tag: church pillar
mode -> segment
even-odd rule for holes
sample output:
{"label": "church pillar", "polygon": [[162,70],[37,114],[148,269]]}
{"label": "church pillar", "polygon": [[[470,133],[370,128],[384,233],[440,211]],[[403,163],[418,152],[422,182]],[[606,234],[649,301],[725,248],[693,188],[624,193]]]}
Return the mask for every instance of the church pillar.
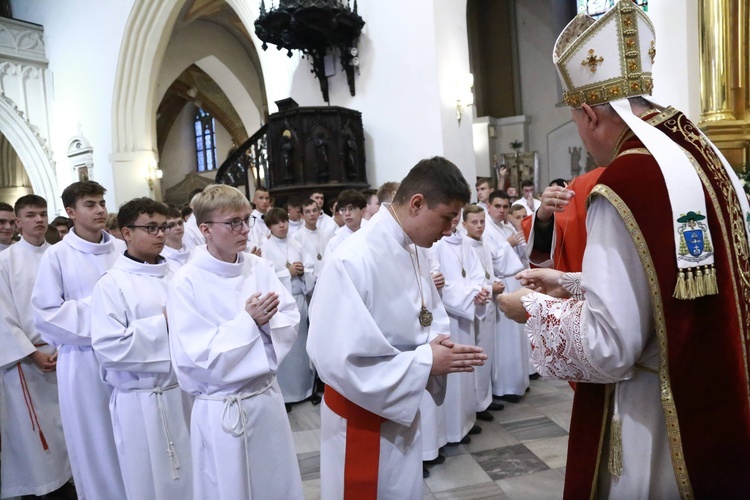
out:
{"label": "church pillar", "polygon": [[701,114],[700,127],[723,152],[732,166],[739,170],[750,161],[750,113],[749,104],[750,80],[747,75],[750,62],[748,51],[748,25],[747,20],[750,13],[750,0],[701,0],[699,4],[700,27],[701,31],[700,43]]}

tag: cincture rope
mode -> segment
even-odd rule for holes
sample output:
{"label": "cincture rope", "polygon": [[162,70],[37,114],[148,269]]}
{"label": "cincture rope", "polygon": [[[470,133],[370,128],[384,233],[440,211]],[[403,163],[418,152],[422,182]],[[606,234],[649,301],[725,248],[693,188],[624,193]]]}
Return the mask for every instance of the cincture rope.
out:
{"label": "cincture rope", "polygon": [[[273,384],[276,378],[274,375],[265,386],[255,392],[232,394],[221,396],[197,395],[196,398],[205,400],[216,401],[224,401],[224,406],[221,419],[222,429],[235,437],[243,437],[244,450],[246,459],[247,483],[249,489],[251,484],[250,477],[250,461],[249,450],[246,438],[247,417],[241,401],[257,396],[266,392]],[[236,415],[232,415],[232,409],[236,409]]]}
{"label": "cincture rope", "polygon": [[32,426],[32,431],[38,433],[43,450],[48,451],[49,447],[40,425],[38,419],[31,395],[29,391],[22,365],[19,361],[17,364],[17,368],[19,375],[22,392]]}
{"label": "cincture rope", "polygon": [[179,384],[174,384],[166,387],[156,387],[152,389],[144,390],[138,390],[135,392],[149,392],[156,396],[164,433],[167,444],[167,455],[169,456],[172,473],[172,479],[175,480],[179,479],[179,471],[181,467],[179,460],[175,452],[174,443],[169,430],[167,415],[165,409],[163,399],[163,392],[177,388]]}

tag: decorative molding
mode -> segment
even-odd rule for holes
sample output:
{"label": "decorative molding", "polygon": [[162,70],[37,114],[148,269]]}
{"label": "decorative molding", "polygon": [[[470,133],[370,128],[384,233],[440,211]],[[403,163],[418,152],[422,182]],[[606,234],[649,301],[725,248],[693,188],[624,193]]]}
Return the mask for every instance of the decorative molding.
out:
{"label": "decorative molding", "polygon": [[47,140],[41,134],[40,129],[29,121],[25,114],[12,99],[6,96],[4,92],[0,91],[0,100],[4,103],[17,114],[19,118],[23,121],[37,141],[53,167],[54,167],[55,163],[53,159],[53,155]]}
{"label": "decorative molding", "polygon": [[16,60],[20,60],[34,62],[42,64],[46,66],[48,62],[45,51],[44,34],[42,26],[6,18],[0,18],[0,56],[4,56]]}

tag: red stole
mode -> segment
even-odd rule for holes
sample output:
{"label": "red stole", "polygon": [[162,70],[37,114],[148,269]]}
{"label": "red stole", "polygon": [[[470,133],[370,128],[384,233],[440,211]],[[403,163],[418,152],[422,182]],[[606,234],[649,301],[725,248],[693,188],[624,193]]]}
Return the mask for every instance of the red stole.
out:
{"label": "red stole", "polygon": [[[571,182],[567,188],[575,192],[575,196],[571,198],[570,203],[564,212],[555,214],[554,221],[557,238],[554,243],[554,260],[552,268],[566,272],[580,272],[582,268],[582,263],[587,237],[585,220],[587,206],[586,201],[591,191],[596,184],[605,168],[599,167],[591,171],[577,177]],[[533,215],[522,219],[522,226],[527,242],[530,236]],[[532,253],[532,259],[537,260],[536,256]],[[543,256],[541,260],[547,260]]]}
{"label": "red stole", "polygon": [[[692,300],[679,300],[672,297],[677,278],[672,213],[664,180],[658,165],[650,154],[620,154],[598,180],[606,191],[594,190],[612,201],[618,196],[632,214],[645,242],[654,267],[644,270],[655,274],[660,295],[652,299],[655,327],[664,326],[666,364],[662,359],[662,399],[677,482],[684,496],[699,498],[750,498],[750,482],[746,479],[750,466],[750,408],[747,364],[750,329],[750,263],[738,199],[719,160],[710,148],[701,142],[694,125],[681,113],[668,109],[650,121],[695,158],[697,167],[708,180],[709,189],[704,183],[708,223],[713,238],[719,294]],[[571,426],[565,498],[585,498],[593,495],[601,446],[607,446],[600,440],[608,420],[607,385],[579,384],[576,391]],[[621,151],[644,147],[635,137],[622,146]]]}

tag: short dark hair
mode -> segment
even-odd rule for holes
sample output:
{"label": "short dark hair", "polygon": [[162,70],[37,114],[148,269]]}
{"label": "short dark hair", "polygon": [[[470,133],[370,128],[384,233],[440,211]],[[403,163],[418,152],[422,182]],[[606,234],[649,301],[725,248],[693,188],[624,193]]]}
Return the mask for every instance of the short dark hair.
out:
{"label": "short dark hair", "polygon": [[509,195],[506,191],[502,190],[496,190],[491,192],[489,196],[488,201],[491,205],[493,199],[498,198],[505,199],[509,201],[510,200],[510,196]]}
{"label": "short dark hair", "polygon": [[303,205],[303,201],[300,197],[296,196],[290,196],[287,200],[286,204],[288,208],[289,207],[297,208],[302,209]]}
{"label": "short dark hair", "polygon": [[310,198],[309,198],[303,202],[303,209],[309,206],[314,204],[316,207],[318,206],[316,201]]}
{"label": "short dark hair", "polygon": [[362,209],[367,205],[367,201],[365,197],[359,192],[355,190],[351,189],[347,189],[340,193],[337,199],[337,204],[338,208],[346,207],[350,205]]}
{"label": "short dark hair", "polygon": [[404,204],[416,194],[422,194],[429,208],[442,204],[446,204],[457,201],[465,204],[470,201],[471,192],[468,183],[456,165],[443,157],[436,156],[429,159],[422,160],[414,166],[402,181],[393,201],[398,204]]}
{"label": "short dark hair", "polygon": [[64,208],[75,208],[77,201],[86,196],[102,196],[106,193],[106,189],[98,183],[94,181],[89,180],[87,181],[83,181],[75,182],[66,187],[61,196]]}
{"label": "short dark hair", "polygon": [[549,183],[549,186],[557,186],[565,188],[567,184],[566,180],[562,178],[558,178],[553,180]]}
{"label": "short dark hair", "polygon": [[117,220],[119,228],[121,229],[134,224],[137,218],[142,214],[146,214],[150,216],[157,214],[168,216],[167,207],[162,203],[146,197],[132,199],[121,206],[117,215]]}
{"label": "short dark hair", "polygon": [[16,200],[14,207],[15,214],[18,215],[23,208],[29,207],[42,208],[47,209],[47,204],[46,200],[42,197],[38,195],[33,194],[29,194],[21,197]]}
{"label": "short dark hair", "polygon": [[167,218],[171,219],[178,218],[182,218],[182,214],[181,214],[180,210],[179,210],[173,206],[167,206]]}
{"label": "short dark hair", "polygon": [[9,204],[4,202],[0,202],[0,211],[5,211],[14,212],[14,208]]}
{"label": "short dark hair", "polygon": [[71,227],[72,223],[72,222],[68,217],[62,216],[56,216],[49,225],[52,226],[59,226],[64,225],[69,228]]}
{"label": "short dark hair", "polygon": [[369,188],[361,191],[361,193],[365,198],[368,202],[372,196],[377,196],[377,190]]}
{"label": "short dark hair", "polygon": [[522,188],[527,187],[534,187],[534,182],[530,180],[527,179],[522,181],[521,186]]}
{"label": "short dark hair", "polygon": [[264,215],[263,219],[267,227],[270,227],[281,222],[288,221],[289,219],[288,214],[286,210],[282,208],[272,208]]}
{"label": "short dark hair", "polygon": [[255,188],[256,193],[258,191],[265,192],[269,192],[269,191],[266,187],[262,186],[259,186]]}
{"label": "short dark hair", "polygon": [[184,206],[180,208],[180,213],[183,218],[192,214],[193,212],[193,208],[188,205],[184,205]]}

